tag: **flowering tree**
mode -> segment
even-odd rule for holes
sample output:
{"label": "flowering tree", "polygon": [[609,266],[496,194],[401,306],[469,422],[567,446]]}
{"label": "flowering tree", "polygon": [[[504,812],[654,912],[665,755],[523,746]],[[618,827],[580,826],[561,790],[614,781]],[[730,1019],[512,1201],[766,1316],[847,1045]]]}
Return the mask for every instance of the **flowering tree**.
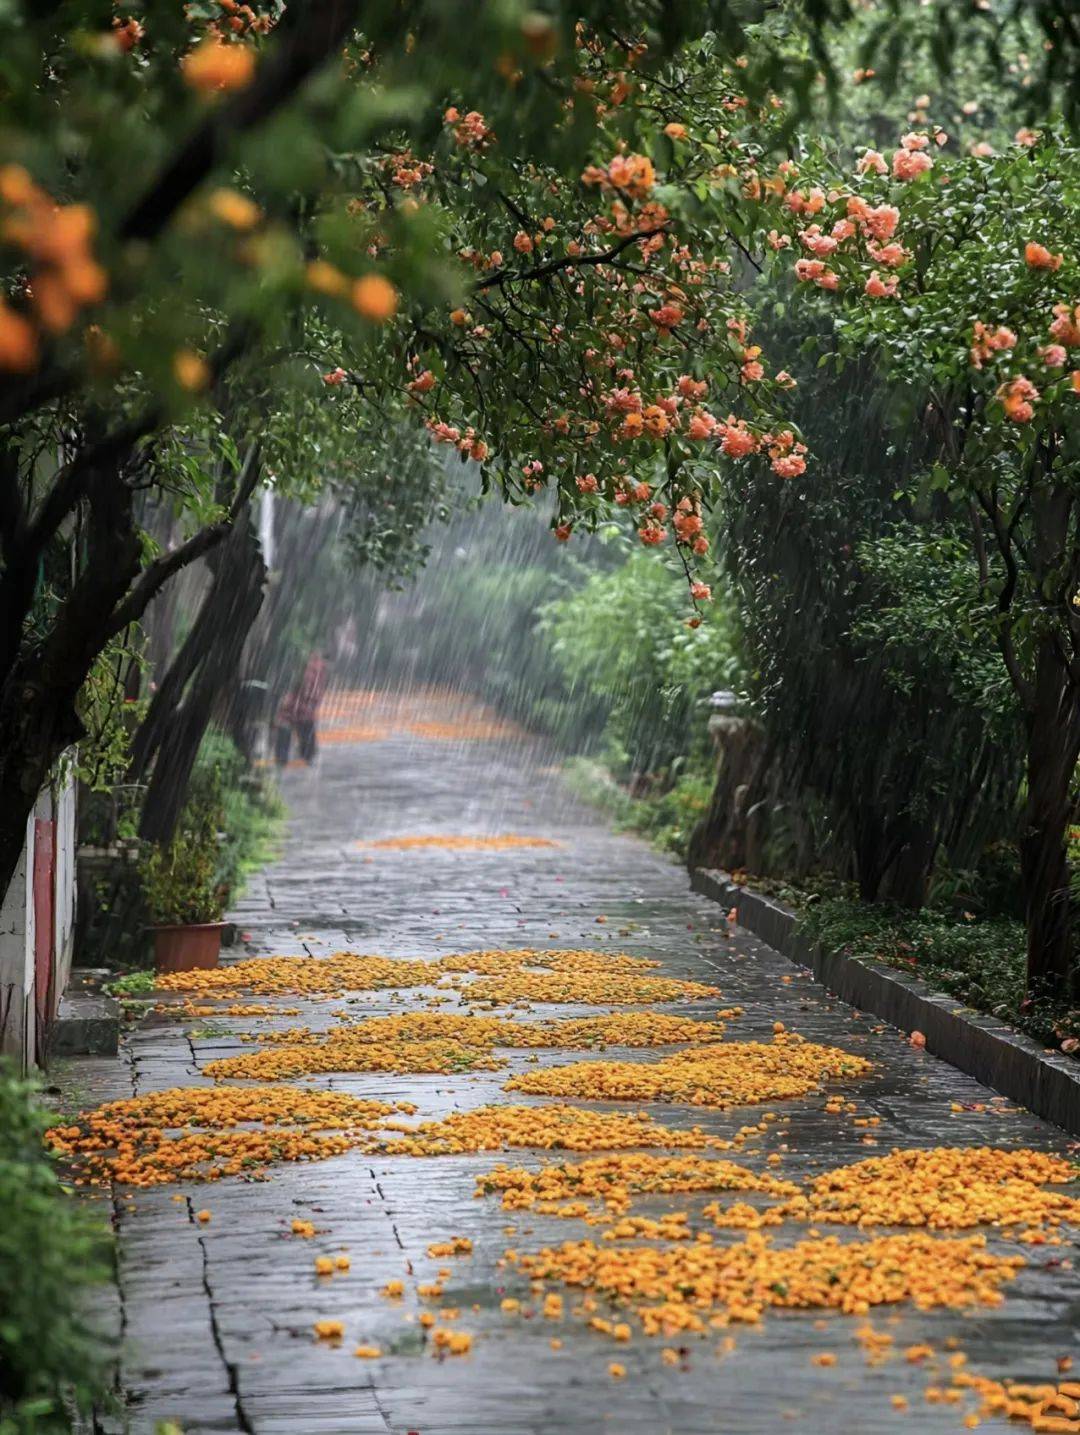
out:
{"label": "flowering tree", "polygon": [[924,497],[937,504],[944,534],[966,535],[974,594],[972,642],[982,633],[996,644],[1023,714],[1027,748],[1027,788],[1021,860],[1027,906],[1029,986],[1032,996],[1069,997],[1075,980],[1066,847],[1073,777],[1080,749],[1080,451],[1077,436],[1080,373],[1069,360],[1080,344],[1080,255],[1068,219],[1080,192],[1080,153],[1055,132],[1022,129],[1008,151],[996,155],[987,143],[955,156],[943,131],[909,132],[889,155],[864,149],[851,172],[822,151],[808,154],[796,187],[775,198],[767,242],[804,292],[828,294],[844,354],[871,354],[887,375],[914,393],[933,452],[922,476]]}
{"label": "flowering tree", "polygon": [[[88,0],[61,8],[14,5],[0,19],[6,97],[0,172],[0,233],[7,275],[0,296],[0,610],[0,888],[18,860],[26,815],[57,754],[79,734],[76,697],[97,653],[136,620],[170,576],[225,541],[268,471],[263,432],[284,386],[313,381],[311,331],[301,317],[312,310],[345,337],[328,347],[349,360],[325,365],[327,397],[343,377],[381,415],[426,399],[437,353],[461,380],[445,412],[429,414],[436,438],[457,434],[473,461],[510,462],[528,395],[515,383],[515,414],[488,439],[479,433],[486,413],[505,396],[483,386],[509,354],[552,349],[551,330],[579,322],[569,250],[548,271],[528,254],[549,244],[543,188],[577,183],[596,124],[636,86],[605,73],[619,63],[645,76],[682,36],[683,23],[659,0],[554,7],[542,16],[517,5],[450,0],[304,6],[150,3],[125,14]],[[647,213],[655,163],[608,152],[601,190],[625,195],[623,233],[609,217],[581,239],[590,276],[645,241],[667,242]],[[700,305],[673,303],[670,287],[691,261],[666,250],[653,260],[637,323],[656,351]],[[653,442],[670,422],[676,366],[668,361],[634,412],[632,395],[618,426],[629,443],[638,421]],[[176,503],[182,539],[162,553],[143,541],[139,512],[147,495]],[[491,263],[495,222],[487,201],[501,171],[510,204],[532,196],[503,245],[513,264]],[[456,293],[496,311],[493,345],[449,305]],[[515,334],[514,308],[543,283],[540,315]],[[447,247],[486,256],[471,290]],[[548,365],[545,397],[528,446],[559,418],[549,412],[556,371]],[[576,19],[600,24],[594,50],[576,42]],[[564,389],[578,382],[570,347],[558,350]],[[441,203],[418,202],[414,172],[440,190]],[[688,496],[679,520],[692,547],[697,514]],[[588,401],[604,413],[603,393],[627,386],[614,375]],[[477,108],[444,120],[454,95]],[[724,20],[722,43],[742,43],[742,32]],[[596,477],[614,499],[615,465]]]}

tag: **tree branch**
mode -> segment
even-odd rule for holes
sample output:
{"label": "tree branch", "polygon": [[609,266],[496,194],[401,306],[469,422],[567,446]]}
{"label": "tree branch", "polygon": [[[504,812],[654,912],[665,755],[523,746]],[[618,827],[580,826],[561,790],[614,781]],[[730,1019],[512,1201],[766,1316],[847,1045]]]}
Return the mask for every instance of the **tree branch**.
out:
{"label": "tree branch", "polygon": [[667,232],[668,226],[662,225],[649,230],[642,231],[626,236],[609,250],[595,254],[555,259],[526,271],[517,271],[502,269],[480,281],[474,287],[474,293],[491,287],[502,286],[509,282],[520,283],[532,282],[562,270],[609,264],[630,246],[658,233]]}
{"label": "tree branch", "polygon": [[227,516],[201,529],[183,543],[156,559],[146,567],[132,589],[114,611],[109,623],[108,637],[115,636],[131,623],[139,619],[152,599],[170,577],[208,552],[226,537],[257,486],[261,472],[259,443],[255,442],[247,453],[239,475],[237,490]]}
{"label": "tree branch", "polygon": [[119,229],[120,240],[151,240],[165,228],[180,205],[214,169],[232,138],[258,126],[289,101],[305,81],[341,48],[358,20],[359,0],[321,0],[317,5],[288,7],[279,28],[277,44],[260,65],[251,84],[227,102],[216,107],[191,136],[131,210]]}

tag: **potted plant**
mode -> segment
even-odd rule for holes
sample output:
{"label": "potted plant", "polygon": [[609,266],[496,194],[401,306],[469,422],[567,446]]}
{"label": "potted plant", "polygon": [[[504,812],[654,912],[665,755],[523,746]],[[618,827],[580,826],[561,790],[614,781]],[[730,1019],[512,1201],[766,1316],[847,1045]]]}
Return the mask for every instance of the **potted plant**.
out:
{"label": "potted plant", "polygon": [[219,958],[227,890],[218,877],[218,842],[215,810],[209,807],[181,829],[167,846],[154,846],[143,859],[141,873],[144,898],[154,937],[156,969],[162,972],[216,967]]}

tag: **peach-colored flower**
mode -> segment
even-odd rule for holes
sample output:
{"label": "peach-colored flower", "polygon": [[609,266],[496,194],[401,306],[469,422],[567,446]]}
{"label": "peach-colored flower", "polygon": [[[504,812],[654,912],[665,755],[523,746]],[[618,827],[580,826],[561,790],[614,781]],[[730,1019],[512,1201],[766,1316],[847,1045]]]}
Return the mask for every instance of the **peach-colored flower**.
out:
{"label": "peach-colored flower", "polygon": [[870,172],[881,174],[887,173],[888,166],[884,157],[881,153],[873,149],[867,149],[860,157],[856,165],[857,171],[862,174]]}
{"label": "peach-colored flower", "polygon": [[795,264],[794,270],[797,279],[802,282],[817,282],[826,271],[826,266],[822,260],[798,259]]}
{"label": "peach-colored flower", "polygon": [[711,437],[715,431],[717,424],[715,417],[706,411],[700,411],[691,417],[687,430],[687,437],[693,440],[703,440]]}
{"label": "peach-colored flower", "polygon": [[1056,304],[1053,310],[1055,317],[1050,326],[1050,337],[1068,348],[1080,346],[1080,304],[1073,310],[1067,304]]}
{"label": "peach-colored flower", "polygon": [[660,406],[654,404],[646,407],[641,417],[646,431],[654,437],[662,437],[667,433],[670,427],[670,421],[667,415]]}
{"label": "peach-colored flower", "polygon": [[1036,242],[1027,242],[1024,253],[1027,265],[1032,268],[1056,271],[1060,268],[1063,262],[1063,253],[1053,254],[1044,246]]}
{"label": "peach-colored flower", "polygon": [[972,365],[978,369],[996,352],[1004,352],[1013,349],[1017,342],[1017,334],[1003,325],[992,330],[980,321],[976,321],[973,328],[973,338],[970,354]]}
{"label": "peach-colored flower", "polygon": [[755,451],[757,444],[755,437],[745,426],[732,418],[729,418],[721,445],[722,451],[734,458],[744,457]]}
{"label": "peach-colored flower", "polygon": [[883,280],[875,268],[866,280],[864,291],[867,296],[874,298],[894,297],[897,291],[898,281],[895,276],[890,276],[887,280]]}
{"label": "peach-colored flower", "polygon": [[684,317],[682,309],[676,304],[668,303],[648,312],[648,317],[661,331],[668,332],[679,324]]}
{"label": "peach-colored flower", "polygon": [[1020,376],[1000,386],[996,395],[1002,402],[1007,418],[1016,423],[1025,423],[1030,421],[1034,415],[1034,402],[1040,398],[1039,390],[1026,377]]}
{"label": "peach-colored flower", "polygon": [[899,221],[900,213],[897,207],[885,203],[876,207],[866,207],[858,217],[864,232],[868,237],[880,242],[886,242],[892,239]]}
{"label": "peach-colored flower", "polygon": [[801,244],[818,258],[826,258],[835,252],[838,247],[839,242],[836,238],[822,234],[819,226],[815,224],[800,232],[799,236]]}
{"label": "peach-colored flower", "polygon": [[425,369],[407,384],[408,391],[413,394],[425,394],[435,387],[436,379],[432,371]]}
{"label": "peach-colored flower", "polygon": [[676,386],[678,394],[684,398],[694,400],[702,398],[707,390],[707,380],[695,380],[692,376],[682,375],[678,378]]}
{"label": "peach-colored flower", "polygon": [[880,245],[871,242],[868,246],[870,254],[882,264],[890,268],[897,268],[904,264],[911,256],[909,251],[897,242]]}
{"label": "peach-colored flower", "polygon": [[923,151],[900,148],[893,154],[892,171],[894,177],[904,182],[914,181],[933,167],[933,158]]}
{"label": "peach-colored flower", "polygon": [[628,155],[616,155],[611,161],[608,167],[607,176],[612,185],[633,197],[644,197],[655,184],[655,172],[651,160],[646,156],[635,154]]}
{"label": "peach-colored flower", "polygon": [[806,471],[806,460],[801,454],[792,453],[774,458],[771,465],[773,471],[782,478],[791,478],[799,476]]}
{"label": "peach-colored flower", "polygon": [[1063,367],[1067,359],[1067,351],[1062,344],[1051,344],[1040,347],[1038,353],[1048,367],[1055,368]]}

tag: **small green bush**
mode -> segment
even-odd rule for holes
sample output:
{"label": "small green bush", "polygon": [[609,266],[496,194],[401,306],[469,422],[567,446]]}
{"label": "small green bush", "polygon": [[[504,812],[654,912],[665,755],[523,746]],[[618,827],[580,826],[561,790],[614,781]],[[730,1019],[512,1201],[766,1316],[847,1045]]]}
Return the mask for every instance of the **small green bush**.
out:
{"label": "small green bush", "polygon": [[243,756],[231,739],[219,731],[210,729],[204,737],[192,776],[182,827],[189,826],[203,808],[213,808],[219,834],[216,849],[216,881],[224,889],[226,904],[238,894],[248,876],[269,860],[282,825],[285,807],[277,792],[249,772]]}
{"label": "small green bush", "polygon": [[1080,1012],[1041,1005],[1025,999],[1025,935],[1022,921],[1001,917],[983,919],[933,907],[915,911],[839,897],[828,897],[804,908],[799,917],[799,932],[829,949],[857,959],[877,960],[914,975],[973,1009],[996,1016],[1049,1044],[1080,1032]]}
{"label": "small green bush", "polygon": [[69,1409],[85,1413],[105,1395],[108,1352],[103,1341],[89,1332],[81,1319],[81,1304],[90,1286],[107,1278],[108,1229],[64,1190],[42,1143],[42,1132],[50,1119],[37,1101],[33,1084],[17,1077],[8,1064],[0,1063],[0,1278],[0,1435],[49,1435],[70,1430]]}
{"label": "small green bush", "polygon": [[141,873],[146,909],[150,922],[155,925],[189,925],[220,921],[227,898],[227,890],[219,877],[218,825],[221,817],[221,804],[213,801],[189,802],[181,827],[167,846],[154,846],[142,860]]}

